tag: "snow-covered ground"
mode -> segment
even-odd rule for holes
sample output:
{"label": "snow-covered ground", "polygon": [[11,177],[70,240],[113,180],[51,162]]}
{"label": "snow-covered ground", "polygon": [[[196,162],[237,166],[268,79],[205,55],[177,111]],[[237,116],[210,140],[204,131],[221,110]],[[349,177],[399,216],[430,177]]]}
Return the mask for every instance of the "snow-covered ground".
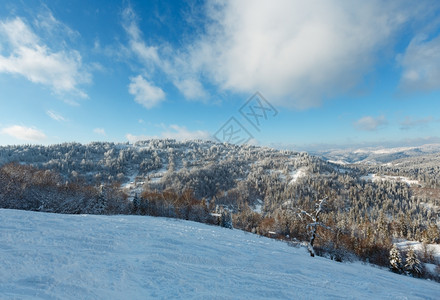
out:
{"label": "snow-covered ground", "polygon": [[296,183],[298,179],[307,175],[307,173],[306,168],[300,168],[290,173],[290,179],[291,177],[290,184],[292,184]]}
{"label": "snow-covered ground", "polygon": [[258,213],[261,214],[262,212],[263,207],[264,203],[263,200],[259,199],[257,199],[257,203],[254,206],[254,207],[253,211]]}
{"label": "snow-covered ground", "polygon": [[392,148],[383,146],[377,147],[373,147],[330,149],[321,149],[309,152],[312,154],[323,157],[327,161],[339,164],[352,163],[373,164],[385,164],[400,158],[414,157],[436,153],[440,152],[440,144],[426,144],[421,146],[409,147],[396,147]]}
{"label": "snow-covered ground", "polygon": [[341,160],[328,160],[329,163],[331,163],[339,165],[344,165],[348,164],[348,162]]}
{"label": "snow-covered ground", "polygon": [[365,176],[363,176],[360,178],[364,180],[379,181],[386,181],[403,182],[409,185],[418,185],[421,183],[420,182],[416,180],[412,180],[407,177],[401,176],[380,175],[375,174],[369,174]]}
{"label": "snow-covered ground", "polygon": [[391,272],[359,263],[339,263],[319,257],[311,258],[304,249],[290,247],[285,243],[239,231],[174,219],[134,216],[61,215],[11,210],[0,210],[0,299],[204,299],[440,299],[440,284],[428,281],[395,274]]}
{"label": "snow-covered ground", "polygon": [[[424,247],[423,243],[416,241],[411,241],[405,240],[401,240],[395,241],[396,246],[401,250],[403,250],[408,251],[410,248],[419,253],[419,255],[422,255],[425,250]],[[436,244],[426,244],[426,251],[427,251],[432,254],[434,258],[440,262],[440,245]]]}
{"label": "snow-covered ground", "polygon": [[125,191],[128,195],[128,200],[132,201],[134,199],[135,195],[139,195],[142,194],[144,181],[137,181],[138,173],[139,172],[136,172],[132,174],[132,175],[128,177],[128,181],[121,186]]}

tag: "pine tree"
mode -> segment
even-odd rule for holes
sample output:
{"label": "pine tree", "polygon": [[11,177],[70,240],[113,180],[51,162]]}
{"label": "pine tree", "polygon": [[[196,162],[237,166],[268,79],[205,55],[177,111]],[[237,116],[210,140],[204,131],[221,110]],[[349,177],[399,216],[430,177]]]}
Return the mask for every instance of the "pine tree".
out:
{"label": "pine tree", "polygon": [[401,237],[406,238],[408,234],[408,226],[407,221],[403,215],[403,213],[400,217],[399,221],[399,225],[400,233]]}
{"label": "pine tree", "polygon": [[134,197],[132,202],[133,206],[133,214],[138,214],[139,212],[140,205],[140,201],[138,197],[137,192]]}
{"label": "pine tree", "polygon": [[390,251],[389,262],[390,260],[390,268],[393,272],[398,273],[402,273],[402,260],[400,252],[396,246],[397,245],[393,245],[392,249]]}
{"label": "pine tree", "polygon": [[99,189],[98,196],[97,194],[95,205],[93,211],[94,214],[105,214],[107,210],[108,204],[107,205],[107,200],[104,194],[104,189],[102,185],[101,186]]}
{"label": "pine tree", "polygon": [[410,249],[407,254],[406,258],[405,271],[409,274],[415,277],[419,277],[422,273],[422,266],[420,261],[417,256],[416,252],[412,249]]}

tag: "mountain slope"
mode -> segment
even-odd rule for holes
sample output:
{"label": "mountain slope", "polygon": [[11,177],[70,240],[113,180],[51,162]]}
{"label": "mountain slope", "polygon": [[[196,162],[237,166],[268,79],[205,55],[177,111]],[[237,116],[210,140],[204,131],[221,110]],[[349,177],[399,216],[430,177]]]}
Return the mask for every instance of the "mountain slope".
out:
{"label": "mountain slope", "polygon": [[284,243],[239,231],[172,219],[132,216],[61,215],[11,210],[0,210],[0,299],[16,298],[75,299],[92,298],[96,299],[123,298],[128,299],[153,298],[230,299],[314,299],[318,298],[357,299],[439,299],[440,284],[398,275],[376,268],[358,263],[337,263],[320,257],[310,258],[304,249],[290,247]]}
{"label": "mountain slope", "polygon": [[396,148],[376,147],[341,149],[336,149],[313,151],[310,153],[321,157],[326,160],[336,162],[343,164],[350,164],[354,163],[361,164],[385,164],[399,159],[416,158],[420,156],[434,154],[440,152],[440,144],[427,144],[422,146],[412,147],[400,147]]}

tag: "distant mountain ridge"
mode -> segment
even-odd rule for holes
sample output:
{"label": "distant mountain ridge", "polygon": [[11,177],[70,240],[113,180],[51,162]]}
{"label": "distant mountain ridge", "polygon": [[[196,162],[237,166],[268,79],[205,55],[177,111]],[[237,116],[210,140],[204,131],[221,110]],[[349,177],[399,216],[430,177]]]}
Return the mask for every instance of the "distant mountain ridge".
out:
{"label": "distant mountain ridge", "polygon": [[440,152],[440,144],[426,144],[426,145],[410,147],[392,147],[394,148],[380,147],[352,148],[348,149],[319,150],[310,152],[311,154],[319,156],[328,161],[343,164],[383,164],[391,162],[395,160],[420,156],[434,154]]}

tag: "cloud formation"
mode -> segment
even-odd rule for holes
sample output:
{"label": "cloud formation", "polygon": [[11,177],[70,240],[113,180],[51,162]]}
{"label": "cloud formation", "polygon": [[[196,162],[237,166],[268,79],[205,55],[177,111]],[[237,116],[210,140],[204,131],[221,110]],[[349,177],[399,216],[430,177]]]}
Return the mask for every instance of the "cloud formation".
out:
{"label": "cloud formation", "polygon": [[431,116],[419,119],[413,119],[412,117],[408,116],[406,116],[404,120],[399,124],[401,125],[400,129],[405,130],[407,130],[412,129],[416,127],[420,127],[428,124],[434,121],[433,117]]}
{"label": "cloud formation", "polygon": [[186,61],[181,61],[185,58],[179,56],[176,49],[171,49],[165,45],[149,45],[144,39],[141,31],[137,23],[137,15],[130,6],[123,10],[122,16],[123,20],[122,25],[128,37],[128,50],[137,58],[148,74],[156,72],[162,72],[177,89],[183,94],[186,99],[194,100],[198,100],[206,98],[207,94],[196,73],[192,71]]}
{"label": "cloud formation", "polygon": [[105,129],[101,128],[96,128],[92,131],[95,133],[103,136],[107,136],[106,135]]}
{"label": "cloud formation", "polygon": [[170,125],[168,129],[166,131],[162,132],[162,136],[163,138],[167,138],[179,140],[191,140],[198,139],[207,140],[211,138],[211,135],[206,131],[201,130],[191,131],[186,128],[187,127],[176,125]]}
{"label": "cloud formation", "polygon": [[375,131],[381,128],[387,124],[388,124],[388,122],[385,117],[385,116],[382,115],[377,117],[367,116],[361,118],[354,123],[354,125],[357,129],[367,131]]}
{"label": "cloud formation", "polygon": [[14,125],[14,126],[7,127],[2,129],[0,133],[8,135],[19,140],[28,141],[34,141],[38,142],[42,141],[46,139],[46,135],[41,131],[36,129],[18,125]]}
{"label": "cloud formation", "polygon": [[129,133],[125,135],[127,139],[130,143],[136,143],[134,142],[151,139],[165,138],[174,139],[182,141],[189,140],[210,140],[211,136],[209,132],[201,130],[190,131],[186,127],[172,124],[174,125],[164,126],[164,131],[161,132],[159,136],[157,135],[134,135]]}
{"label": "cloud formation", "polygon": [[[91,76],[88,72],[84,70],[81,56],[78,51],[74,50],[65,49],[54,51],[37,36],[31,28],[27,25],[23,19],[17,18],[10,20],[0,21],[0,49],[4,51],[0,51],[0,73],[5,73],[19,75],[34,83],[42,84],[48,86],[57,94],[64,94],[69,93],[83,98],[87,97],[86,93],[79,88],[79,85],[90,82]],[[45,28],[56,22],[52,20],[41,25]]]}
{"label": "cloud formation", "polygon": [[[379,1],[347,1],[327,0],[318,2],[306,1],[278,0],[276,3],[256,0],[244,0],[242,1],[208,1],[205,7],[205,14],[209,19],[206,23],[206,28],[179,49],[173,49],[168,45],[150,45],[143,40],[141,32],[136,23],[136,15],[130,7],[124,11],[124,27],[129,37],[129,49],[139,57],[141,62],[149,71],[162,72],[187,99],[202,99],[208,97],[207,86],[214,86],[219,92],[226,91],[249,94],[260,90],[273,104],[301,109],[319,106],[325,100],[354,90],[373,69],[376,62],[387,55],[393,60],[393,45],[396,35],[401,34],[408,24],[415,21],[428,6],[432,10],[438,9],[438,5],[428,1],[409,2]],[[417,54],[413,57],[412,53],[422,49],[410,49],[402,62],[410,74],[412,62],[420,59]],[[437,42],[433,41],[428,48],[435,48]],[[433,70],[428,77],[435,78]]]}
{"label": "cloud formation", "polygon": [[160,88],[155,86],[140,75],[130,78],[130,83],[128,87],[129,93],[134,96],[136,102],[142,105],[146,108],[149,109],[157,105],[165,99],[165,92]]}
{"label": "cloud formation", "polygon": [[142,33],[138,26],[136,21],[137,17],[135,13],[131,7],[127,7],[122,13],[123,22],[122,24],[124,29],[128,35],[129,41],[129,49],[131,49],[134,54],[140,58],[142,63],[147,64],[145,65],[154,66],[151,64],[161,64],[161,62],[158,53],[158,46],[148,46],[142,38]]}
{"label": "cloud formation", "polygon": [[61,115],[51,110],[48,110],[46,113],[49,117],[56,121],[66,121],[66,119]]}
{"label": "cloud formation", "polygon": [[419,36],[413,39],[403,55],[399,57],[399,61],[403,69],[403,72],[401,80],[401,87],[405,90],[423,90],[428,91],[440,88],[440,35],[432,39],[429,39],[425,36]]}
{"label": "cloud formation", "polygon": [[193,100],[201,100],[207,97],[207,93],[201,83],[197,80],[193,78],[188,78],[186,79],[177,79],[173,82],[177,89],[183,94],[186,99]]}

